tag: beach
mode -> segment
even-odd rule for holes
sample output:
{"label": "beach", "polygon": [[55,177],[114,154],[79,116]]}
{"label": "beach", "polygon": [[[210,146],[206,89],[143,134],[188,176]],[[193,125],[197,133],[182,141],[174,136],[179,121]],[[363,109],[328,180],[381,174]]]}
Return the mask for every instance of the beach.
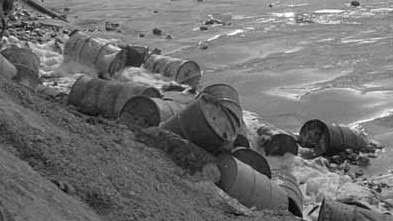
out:
{"label": "beach", "polygon": [[[391,29],[392,14],[391,1],[372,1],[362,2],[359,8],[350,7],[350,1],[270,1],[266,2],[256,1],[150,1],[109,1],[103,0],[92,6],[89,1],[54,1],[44,3],[48,6],[56,8],[60,11],[65,7],[70,8],[68,17],[71,22],[83,28],[103,30],[104,22],[114,22],[120,25],[121,33],[100,31],[93,33],[98,36],[118,38],[135,45],[145,45],[162,49],[164,54],[196,61],[203,69],[202,87],[214,83],[227,83],[235,87],[239,92],[242,105],[245,109],[259,114],[270,123],[279,127],[298,132],[302,124],[308,120],[316,118],[333,123],[349,125],[358,125],[372,136],[383,137],[383,141],[389,146],[393,143],[386,135],[393,131],[385,126],[380,131],[373,128],[382,126],[378,124],[378,119],[389,119],[393,106],[390,82],[392,82],[391,50],[392,46]],[[370,173],[378,172],[383,173],[391,169],[389,161],[384,159],[383,166],[368,169]],[[231,25],[202,25],[213,16],[228,22]],[[158,28],[165,33],[161,36],[152,35],[152,28]],[[205,41],[209,47],[204,51],[197,45]],[[392,156],[391,150],[387,147],[385,155]],[[201,25],[207,27],[205,31],[200,30]],[[307,19],[297,19],[299,14]],[[174,39],[166,39],[167,35],[171,35]],[[375,165],[381,165],[381,158]]]}
{"label": "beach", "polygon": [[[102,38],[112,42],[160,49],[163,55],[195,61],[203,72],[199,89],[217,83],[225,83],[237,89],[245,121],[252,121],[257,114],[263,122],[288,131],[297,136],[303,124],[312,119],[319,119],[325,122],[345,125],[365,133],[378,147],[377,153],[361,153],[357,155],[370,160],[370,165],[351,165],[347,170],[348,162],[338,165],[320,157],[310,160],[297,156],[267,157],[272,169],[288,168],[296,178],[303,197],[303,219],[315,221],[318,214],[314,207],[321,204],[323,198],[338,200],[352,197],[376,211],[390,213],[392,205],[381,201],[381,190],[388,190],[392,169],[393,121],[392,80],[392,40],[393,1],[374,1],[360,2],[360,7],[351,7],[350,2],[301,0],[261,2],[257,1],[192,0],[154,1],[99,0],[93,3],[86,0],[48,0],[41,4],[67,17],[68,23],[47,18],[40,20],[64,29],[56,34],[56,41],[24,42],[8,36],[5,41],[27,46],[41,58],[39,77],[45,82],[42,86],[57,89],[64,84],[66,98],[72,85],[84,70],[72,65],[60,68],[65,56],[52,45],[66,44],[70,30],[77,29],[89,35]],[[45,179],[49,179],[62,189],[75,189],[73,194],[104,220],[299,220],[285,211],[263,212],[229,201],[207,176],[201,165],[215,161],[196,146],[156,128],[130,131],[117,121],[81,114],[56,97],[54,101],[37,93],[2,80],[0,93],[5,97],[0,109],[3,114],[2,144],[11,144],[8,150],[27,163]],[[149,82],[152,86],[162,83],[143,73],[144,69],[130,68],[123,72],[133,81]],[[17,110],[24,117],[14,117],[11,110]],[[181,146],[187,153],[173,151]],[[362,194],[357,194],[357,188],[363,190]],[[123,79],[114,77],[115,82]]]}

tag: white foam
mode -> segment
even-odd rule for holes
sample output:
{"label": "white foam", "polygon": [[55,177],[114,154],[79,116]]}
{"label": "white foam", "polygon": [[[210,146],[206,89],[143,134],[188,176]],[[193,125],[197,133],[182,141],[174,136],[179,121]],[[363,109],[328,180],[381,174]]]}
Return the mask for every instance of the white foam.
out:
{"label": "white foam", "polygon": [[295,14],[294,12],[285,12],[283,13],[272,13],[272,15],[277,17],[284,18],[292,18],[296,15]]}
{"label": "white foam", "polygon": [[[252,145],[252,148],[260,153],[265,157],[272,169],[277,170],[284,170],[293,174],[296,178],[303,197],[304,214],[304,219],[308,221],[314,220],[309,213],[314,206],[320,204],[323,199],[326,198],[333,200],[340,199],[354,199],[363,202],[368,202],[367,199],[375,199],[375,197],[368,197],[373,195],[372,191],[356,183],[352,183],[352,179],[346,174],[330,172],[329,168],[329,163],[326,158],[319,157],[312,160],[307,160],[297,156],[289,155],[285,155],[282,157],[271,157],[263,155],[263,148],[258,147],[258,140],[256,131],[261,124],[268,124],[257,114],[255,112],[243,111],[243,117],[248,130]],[[373,208],[377,209],[378,204],[375,202]]]}
{"label": "white foam", "polygon": [[257,17],[258,16],[252,16],[238,15],[233,15],[232,18],[234,20],[250,19]]}
{"label": "white foam", "polygon": [[254,22],[257,23],[269,23],[277,21],[273,18],[261,18],[259,19],[258,19]]}
{"label": "white foam", "polygon": [[345,44],[352,43],[358,43],[363,41],[363,39],[350,39],[346,40],[342,40],[341,43]]}
{"label": "white foam", "polygon": [[343,22],[340,20],[331,20],[325,19],[321,19],[319,20],[315,20],[315,23],[329,25],[333,25],[340,24]]}
{"label": "white foam", "polygon": [[206,40],[207,42],[216,40],[222,36],[223,35],[219,34],[217,35],[216,35]]}
{"label": "white foam", "polygon": [[344,10],[332,9],[324,9],[322,10],[318,10],[314,11],[314,13],[321,14],[338,14],[344,12]]}
{"label": "white foam", "polygon": [[284,52],[284,53],[288,54],[291,53],[295,53],[300,51],[304,49],[304,47],[297,47],[290,49]]}
{"label": "white foam", "polygon": [[234,36],[245,32],[245,31],[241,29],[236,29],[238,30],[235,30],[227,34],[227,36]]}
{"label": "white foam", "polygon": [[206,42],[208,42],[216,40],[223,36],[234,36],[236,35],[245,33],[246,32],[242,29],[237,29],[235,30],[234,30],[225,34],[218,34],[213,36],[206,40]]}
{"label": "white foam", "polygon": [[306,93],[306,89],[290,89],[278,87],[271,90],[265,91],[265,94],[275,96],[282,97],[291,100],[300,100],[302,95],[305,93]]}
{"label": "white foam", "polygon": [[387,117],[393,115],[393,109],[389,109],[387,110],[383,110],[383,111],[379,113],[374,116],[364,119],[359,120],[349,124],[349,126],[354,127],[359,127],[359,125],[364,123],[373,121],[379,119]]}
{"label": "white foam", "polygon": [[364,40],[358,43],[359,44],[369,44],[374,43],[378,40],[371,39],[369,40]]}
{"label": "white foam", "polygon": [[393,8],[378,8],[376,9],[371,9],[371,12],[381,12],[379,13],[383,12],[381,13],[386,12],[392,12],[393,10]]}
{"label": "white foam", "polygon": [[387,38],[375,37],[377,38],[363,39],[350,39],[342,40],[341,43],[348,44],[346,43],[350,43],[367,44],[374,43],[380,40],[386,39]]}
{"label": "white foam", "polygon": [[297,4],[285,5],[283,6],[290,7],[297,7],[306,6],[310,4],[308,3],[300,3],[302,4]]}
{"label": "white foam", "polygon": [[327,39],[323,39],[316,41],[319,42],[325,42],[334,41],[334,38],[325,38]]}

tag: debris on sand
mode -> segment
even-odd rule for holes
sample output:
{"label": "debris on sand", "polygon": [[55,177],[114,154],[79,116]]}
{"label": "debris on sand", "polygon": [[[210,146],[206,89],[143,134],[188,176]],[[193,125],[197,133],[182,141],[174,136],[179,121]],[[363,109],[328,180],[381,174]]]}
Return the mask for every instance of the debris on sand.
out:
{"label": "debris on sand", "polygon": [[359,1],[353,0],[355,1],[351,1],[350,4],[350,6],[355,7],[359,7],[360,5]]}
{"label": "debris on sand", "polygon": [[161,32],[163,31],[157,28],[153,28],[152,31],[153,35],[161,36],[163,32]]}
{"label": "debris on sand", "polygon": [[209,15],[209,19],[203,22],[203,25],[221,25],[228,26],[232,24],[231,19],[232,21],[232,17],[230,15],[214,14],[213,15]]}
{"label": "debris on sand", "polygon": [[295,17],[295,22],[298,23],[314,23],[314,20],[316,16],[311,14],[306,13],[302,13],[300,14],[296,14]]}
{"label": "debris on sand", "polygon": [[119,23],[115,23],[107,21],[105,23],[105,31],[120,31],[120,25]]}
{"label": "debris on sand", "polygon": [[[201,89],[200,81],[203,76],[201,68],[195,61],[161,54],[159,49],[150,51],[147,47],[91,36],[72,28],[45,22],[29,11],[19,8],[14,14],[24,19],[11,21],[2,48],[6,50],[13,47],[29,50],[39,58],[32,70],[41,83],[37,86],[25,85],[10,74],[0,80],[0,151],[8,160],[4,160],[0,173],[7,177],[11,174],[14,179],[2,179],[5,188],[28,173],[36,173],[33,179],[23,179],[16,186],[37,181],[33,194],[39,201],[43,214],[36,214],[29,210],[20,217],[30,215],[40,219],[40,215],[55,216],[59,213],[79,216],[71,219],[118,220],[164,219],[171,220],[311,220],[319,215],[321,220],[329,213],[339,214],[341,206],[362,213],[380,216],[393,210],[390,174],[368,178],[364,177],[364,170],[352,171],[352,166],[367,167],[379,147],[353,128],[330,124],[316,120],[298,133],[279,129],[242,108],[237,90],[228,84],[214,84]],[[232,18],[226,15],[212,15],[205,25],[230,25]],[[0,203],[0,213],[18,213],[18,210],[7,204],[9,199],[16,200],[9,193],[0,191],[8,201]],[[62,200],[60,204],[51,204],[52,199],[41,192],[47,190]],[[114,31],[119,28],[119,24],[106,22],[106,31]],[[154,35],[173,38],[156,28],[152,30]],[[10,172],[9,168],[19,167],[22,160],[30,165]],[[18,70],[17,61],[9,57],[10,63]],[[199,48],[208,49],[207,42],[201,42]],[[9,158],[17,164],[10,167]],[[22,202],[28,207],[29,200]],[[305,153],[310,153],[308,160]],[[122,59],[116,60],[120,54]]]}
{"label": "debris on sand", "polygon": [[201,50],[205,50],[208,49],[208,43],[205,41],[200,41],[198,44],[198,45]]}
{"label": "debris on sand", "polygon": [[202,31],[207,31],[208,29],[208,27],[204,26],[200,26],[199,30],[200,29]]}

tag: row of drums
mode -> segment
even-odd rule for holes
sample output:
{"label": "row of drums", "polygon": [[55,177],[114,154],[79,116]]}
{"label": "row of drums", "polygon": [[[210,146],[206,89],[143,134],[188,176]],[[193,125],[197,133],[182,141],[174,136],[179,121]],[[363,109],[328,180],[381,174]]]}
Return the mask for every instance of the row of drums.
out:
{"label": "row of drums", "polygon": [[98,74],[101,78],[110,79],[116,73],[121,71],[130,66],[137,67],[143,66],[144,69],[152,73],[158,73],[167,78],[176,82],[194,87],[198,86],[202,73],[200,68],[197,62],[150,53],[149,54],[148,47],[124,45],[126,46],[118,46],[105,39],[93,37],[83,32],[75,30],[70,35],[70,37],[65,44],[63,53],[64,63],[75,62],[88,67],[95,69]]}
{"label": "row of drums", "polygon": [[[255,207],[259,209],[270,209],[274,210],[283,209],[290,211],[297,216],[302,217],[302,195],[299,189],[295,178],[290,174],[283,171],[271,171],[267,161],[257,152],[247,147],[248,141],[243,120],[242,111],[237,91],[231,86],[224,84],[215,84],[205,87],[197,94],[186,93],[177,91],[168,91],[161,94],[156,88],[135,84],[125,84],[113,81],[109,81],[82,76],[74,84],[69,95],[68,103],[76,107],[81,112],[92,115],[100,115],[104,117],[118,119],[130,128],[139,127],[139,128],[158,127],[171,131],[179,136],[192,142],[214,155],[218,156],[218,164],[221,174],[221,178],[218,184],[222,189],[248,207]],[[245,145],[240,145],[241,141]]]}
{"label": "row of drums", "polygon": [[223,148],[230,148],[241,133],[242,121],[242,111],[239,101],[237,91],[229,85],[221,84],[216,84],[206,87],[198,95],[190,93],[185,93],[177,91],[167,91],[162,94],[158,89],[141,84],[129,84],[113,81],[108,81],[87,76],[81,76],[74,84],[69,94],[68,103],[76,107],[80,112],[91,115],[100,115],[103,117],[111,119],[118,119],[130,128],[137,127],[145,128],[158,126],[171,131],[214,153],[218,153]]}
{"label": "row of drums", "polygon": [[[202,73],[201,69],[196,62],[167,56],[149,53],[147,47],[135,46],[128,45],[121,48],[104,39],[93,37],[83,32],[75,30],[70,35],[70,37],[65,44],[63,52],[64,63],[75,62],[94,69],[101,78],[110,79],[114,74],[123,70],[129,66],[139,67],[143,66],[146,71],[153,73],[158,73],[170,80],[195,88],[199,83]],[[34,88],[40,83],[39,78],[40,58],[30,50],[32,49],[13,46],[2,51],[0,57],[0,67],[2,71],[1,76],[14,80],[29,87]]]}

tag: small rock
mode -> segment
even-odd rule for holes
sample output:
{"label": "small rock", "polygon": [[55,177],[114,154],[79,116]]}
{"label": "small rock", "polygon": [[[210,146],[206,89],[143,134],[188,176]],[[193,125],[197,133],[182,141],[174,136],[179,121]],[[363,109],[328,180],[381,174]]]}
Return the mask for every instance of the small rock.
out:
{"label": "small rock", "polygon": [[202,41],[198,43],[200,49],[205,50],[209,47],[208,46],[207,42],[202,42]]}
{"label": "small rock", "polygon": [[166,37],[166,39],[173,39],[173,36],[172,36],[168,34]]}
{"label": "small rock", "polygon": [[153,31],[153,35],[158,35],[158,36],[162,35],[162,30],[161,30],[157,28],[153,28],[152,33]]}
{"label": "small rock", "polygon": [[155,48],[152,50],[151,50],[149,54],[154,54],[161,55],[162,51],[161,49]]}
{"label": "small rock", "polygon": [[62,34],[66,34],[68,35],[72,32],[70,30],[66,29],[65,28],[62,32],[64,33]]}
{"label": "small rock", "polygon": [[350,5],[353,7],[359,7],[360,5],[360,3],[358,1],[354,0],[355,1],[351,1]]}
{"label": "small rock", "polygon": [[64,10],[62,11],[69,12],[70,10],[70,8],[66,7],[62,9]]}
{"label": "small rock", "polygon": [[375,149],[382,149],[384,148],[384,144],[382,142],[372,139],[370,140],[369,141],[369,145],[373,146]]}
{"label": "small rock", "polygon": [[139,36],[139,38],[144,38],[146,36],[144,34],[140,33]]}
{"label": "small rock", "polygon": [[158,10],[154,10],[153,13],[158,13]]}
{"label": "small rock", "polygon": [[10,14],[11,15],[8,15],[9,20],[12,21],[17,21],[18,20],[14,15]]}
{"label": "small rock", "polygon": [[300,14],[296,14],[295,16],[295,19],[296,23],[314,23],[313,18],[314,17],[310,14],[304,13]]}
{"label": "small rock", "polygon": [[30,25],[26,26],[25,29],[26,31],[30,31],[34,30],[34,26]]}
{"label": "small rock", "polygon": [[207,31],[209,29],[205,26],[201,26],[200,29],[202,31]]}
{"label": "small rock", "polygon": [[197,0],[197,2],[203,2],[203,0]]}
{"label": "small rock", "polygon": [[108,31],[114,31],[119,30],[117,29],[121,26],[120,25],[119,23],[105,22],[105,30]]}
{"label": "small rock", "polygon": [[372,145],[373,144],[368,144],[364,149],[366,150],[363,152],[369,152],[373,153],[376,152],[376,148],[377,150],[376,146]]}
{"label": "small rock", "polygon": [[70,195],[74,195],[76,192],[76,190],[69,184],[65,182],[60,181],[52,179],[51,182],[56,185],[59,189],[66,193]]}
{"label": "small rock", "polygon": [[92,32],[96,31],[96,28],[92,27],[89,27],[89,29],[88,27],[86,31]]}
{"label": "small rock", "polygon": [[338,154],[341,158],[346,159],[347,158],[347,154],[344,152],[339,152]]}
{"label": "small rock", "polygon": [[364,175],[364,171],[360,170],[358,171],[356,171],[355,174],[356,178],[357,178]]}
{"label": "small rock", "polygon": [[[67,20],[67,15],[63,15],[65,14],[59,16],[59,17],[65,20]],[[38,21],[38,18],[37,19]]]}
{"label": "small rock", "polygon": [[353,150],[349,148],[344,150],[346,151],[345,152],[349,155],[353,153]]}
{"label": "small rock", "polygon": [[223,24],[223,22],[219,20],[215,19],[211,19],[206,21],[202,24],[206,25],[221,24]]}
{"label": "small rock", "polygon": [[332,162],[333,162],[337,164],[342,164],[344,160],[341,156],[337,155],[335,155],[331,158]]}
{"label": "small rock", "polygon": [[40,19],[38,16],[33,15],[29,17],[29,20],[32,21],[36,21]]}
{"label": "small rock", "polygon": [[382,191],[382,188],[378,185],[376,185],[372,187],[373,190],[379,193],[383,192]]}
{"label": "small rock", "polygon": [[354,153],[350,153],[352,154],[348,155],[347,159],[349,159],[351,161],[356,161],[358,157],[358,154]]}

